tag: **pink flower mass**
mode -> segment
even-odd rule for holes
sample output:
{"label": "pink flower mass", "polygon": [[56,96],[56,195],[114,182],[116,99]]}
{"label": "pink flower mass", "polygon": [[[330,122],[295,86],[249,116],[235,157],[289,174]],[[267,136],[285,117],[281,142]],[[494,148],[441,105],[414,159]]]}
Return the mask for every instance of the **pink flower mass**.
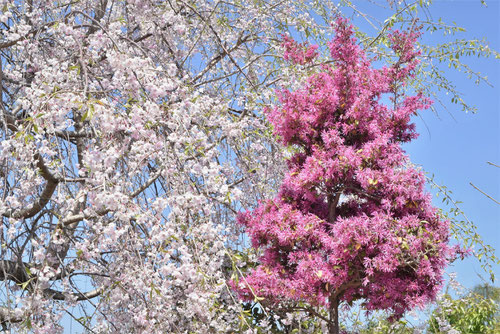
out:
{"label": "pink flower mass", "polygon": [[[410,96],[403,95],[402,88],[405,81],[411,78],[418,63],[415,43],[420,33],[395,31],[390,34],[393,52],[399,57],[393,65],[375,69],[353,37],[353,29],[345,19],[336,20],[336,35],[328,45],[332,62],[307,78],[300,89],[293,91],[283,89],[278,91],[279,106],[268,112],[267,116],[282,144],[291,148],[294,153],[287,162],[288,170],[275,199],[262,201],[254,210],[238,214],[238,221],[245,226],[253,247],[263,250],[260,262],[236,287],[243,299],[264,298],[263,303],[275,304],[285,300],[304,301],[317,306],[335,307],[340,303],[362,300],[366,310],[389,310],[393,318],[399,318],[407,311],[434,299],[441,286],[443,270],[455,254],[449,243],[449,222],[442,218],[424,189],[425,178],[422,172],[411,164],[400,145],[417,137],[414,124],[410,123],[411,116],[420,110],[429,108],[431,101],[420,93]],[[316,56],[316,47],[307,48],[288,37],[283,37],[286,59],[298,65],[310,64]],[[390,105],[383,104],[385,95],[390,96]]]}

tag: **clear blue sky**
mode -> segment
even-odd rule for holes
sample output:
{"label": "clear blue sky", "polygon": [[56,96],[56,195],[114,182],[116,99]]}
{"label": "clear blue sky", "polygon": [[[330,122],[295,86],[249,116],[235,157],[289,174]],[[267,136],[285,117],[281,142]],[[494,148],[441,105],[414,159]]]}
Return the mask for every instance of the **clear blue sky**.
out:
{"label": "clear blue sky", "polygon": [[[439,117],[430,112],[422,113],[422,119],[416,119],[417,127],[421,135],[417,140],[406,147],[413,162],[422,165],[426,171],[434,174],[437,181],[453,191],[455,199],[462,201],[461,208],[478,227],[478,232],[488,244],[500,249],[500,206],[477,191],[469,183],[471,182],[491,196],[500,201],[500,169],[487,164],[487,160],[500,166],[500,60],[471,58],[465,60],[471,67],[488,76],[493,88],[483,84],[478,86],[461,73],[452,73],[449,77],[456,85],[458,90],[464,92],[466,101],[476,106],[478,110],[476,114],[462,112],[456,104],[448,104],[448,111],[439,108]],[[434,19],[441,17],[447,22],[454,22],[466,29],[465,38],[486,38],[491,48],[500,51],[500,0],[487,0],[487,7],[481,6],[479,0],[450,1],[440,0],[431,5],[431,13]],[[459,282],[470,288],[481,281],[477,274],[487,277],[475,260],[456,262],[451,270],[457,272]],[[497,277],[496,285],[499,285],[500,269],[497,265],[495,272]],[[441,37],[437,34],[428,36],[439,41]],[[436,199],[436,205],[441,205],[441,199]],[[500,256],[499,250],[495,253]]]}

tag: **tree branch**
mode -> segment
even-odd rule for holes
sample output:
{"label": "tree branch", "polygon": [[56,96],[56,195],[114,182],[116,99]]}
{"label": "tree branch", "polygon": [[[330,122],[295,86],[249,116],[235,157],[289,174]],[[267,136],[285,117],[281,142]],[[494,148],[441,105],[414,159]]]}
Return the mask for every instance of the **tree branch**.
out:
{"label": "tree branch", "polygon": [[5,307],[0,307],[0,324],[5,327],[4,325],[7,323],[18,323],[23,321],[26,320],[27,316],[19,315],[12,309]]}
{"label": "tree branch", "polygon": [[18,219],[23,219],[30,218],[34,216],[44,208],[49,201],[57,186],[59,182],[59,178],[55,177],[45,164],[42,157],[39,153],[34,154],[34,159],[37,160],[37,166],[40,171],[40,174],[47,182],[44,189],[41,194],[38,200],[26,208],[23,209],[13,210],[12,209],[7,211],[2,214],[4,217]]}
{"label": "tree branch", "polygon": [[45,289],[44,291],[44,295],[49,298],[56,300],[63,301],[69,299],[75,299],[75,296],[77,301],[82,301],[91,299],[96,297],[100,295],[105,291],[105,287],[101,287],[94,290],[84,293],[66,293],[52,289]]}
{"label": "tree branch", "polygon": [[9,280],[13,281],[17,283],[23,283],[28,281],[29,277],[25,269],[32,266],[28,263],[20,262],[8,260],[0,260],[0,281],[4,281]]}
{"label": "tree branch", "polygon": [[130,193],[130,198],[134,198],[136,197],[145,190],[160,177],[162,172],[163,172],[163,168],[161,168],[152,175],[150,177],[146,183],[145,183],[137,189],[131,194]]}
{"label": "tree branch", "polygon": [[470,185],[484,195],[493,201],[498,204],[500,204],[500,202],[495,199],[480,189],[471,182],[470,181]]}
{"label": "tree branch", "polygon": [[334,223],[337,217],[336,209],[340,198],[341,193],[340,191],[336,193],[335,192],[335,197],[333,197],[333,194],[329,194],[328,197],[328,208],[329,212],[328,219],[330,223]]}
{"label": "tree branch", "polygon": [[354,191],[358,193],[371,199],[375,200],[379,202],[381,201],[381,198],[370,194],[363,190],[358,188],[352,187],[347,187],[347,189]]}

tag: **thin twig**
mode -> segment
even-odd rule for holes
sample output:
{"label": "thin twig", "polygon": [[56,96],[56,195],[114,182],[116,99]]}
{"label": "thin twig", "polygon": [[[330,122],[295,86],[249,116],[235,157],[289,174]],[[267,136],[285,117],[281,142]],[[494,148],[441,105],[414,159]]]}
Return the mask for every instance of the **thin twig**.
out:
{"label": "thin twig", "polygon": [[487,194],[476,186],[471,182],[470,181],[470,185],[484,195],[493,201],[498,204],[500,204],[500,202],[495,199],[489,195]]}

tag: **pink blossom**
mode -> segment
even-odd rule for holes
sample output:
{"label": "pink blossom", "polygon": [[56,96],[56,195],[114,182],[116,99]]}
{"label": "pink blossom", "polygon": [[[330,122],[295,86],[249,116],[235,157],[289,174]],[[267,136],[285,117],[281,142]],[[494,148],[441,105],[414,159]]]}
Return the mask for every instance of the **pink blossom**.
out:
{"label": "pink blossom", "polygon": [[286,35],[282,35],[282,45],[285,50],[283,55],[285,60],[289,60],[296,64],[303,65],[311,61],[319,55],[316,51],[318,49],[318,45],[307,46],[307,44],[300,44],[288,36]]}
{"label": "pink blossom", "polygon": [[[272,200],[262,201],[254,210],[239,214],[238,221],[245,226],[254,247],[264,250],[259,265],[245,277],[247,283],[236,288],[243,299],[253,299],[255,295],[265,298],[264,303],[276,303],[284,299],[307,302],[313,305],[328,306],[331,295],[345,303],[364,298],[366,310],[386,309],[392,312],[394,318],[400,317],[406,311],[434,299],[437,289],[441,285],[443,269],[449,261],[453,252],[448,244],[449,234],[448,222],[441,218],[424,189],[425,179],[423,173],[411,166],[400,145],[416,137],[415,127],[409,120],[419,109],[429,108],[431,101],[421,93],[404,97],[392,108],[379,102],[382,93],[396,94],[396,86],[410,77],[417,63],[415,44],[418,33],[393,32],[390,39],[400,60],[389,67],[374,70],[356,42],[352,27],[341,17],[336,22],[337,33],[329,45],[334,66],[324,65],[321,71],[305,79],[302,88],[294,91],[284,89],[277,92],[280,105],[266,113],[282,145],[300,148],[287,162],[288,170],[277,196]],[[316,49],[299,44],[284,35],[285,58],[299,64],[307,63]]]}

